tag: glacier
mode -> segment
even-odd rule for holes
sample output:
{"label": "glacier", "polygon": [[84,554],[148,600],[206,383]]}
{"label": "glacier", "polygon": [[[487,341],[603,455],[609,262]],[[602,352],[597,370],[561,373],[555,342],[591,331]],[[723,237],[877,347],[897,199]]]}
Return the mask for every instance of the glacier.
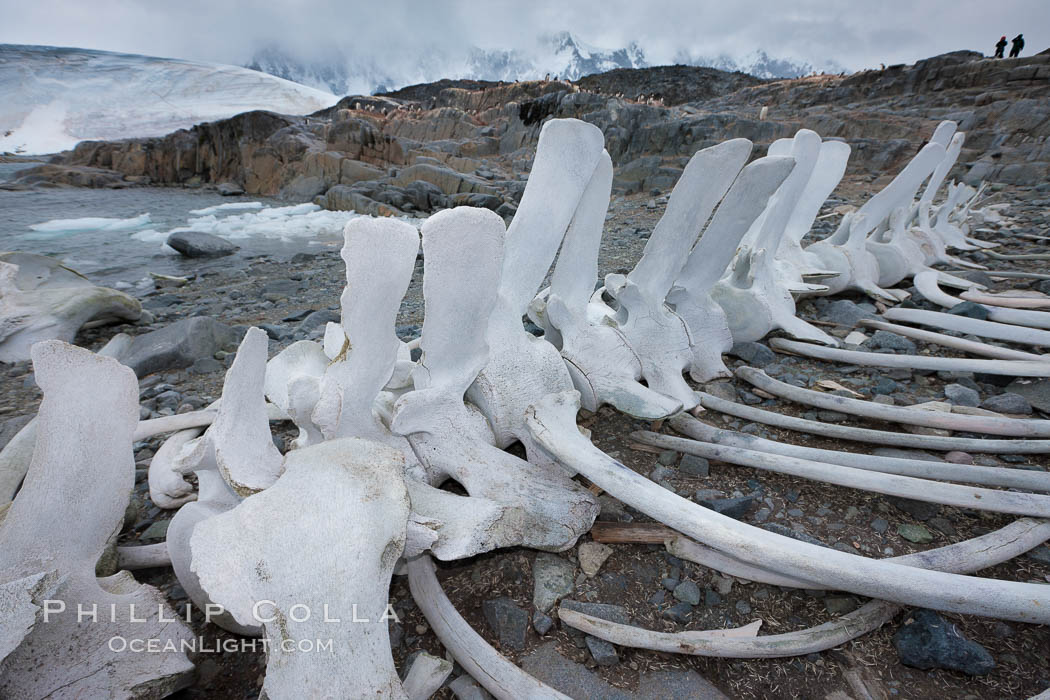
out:
{"label": "glacier", "polygon": [[237,66],[73,48],[0,44],[0,152],[43,154],[69,149],[82,140],[103,140],[164,135],[178,129],[259,109],[292,114],[306,114],[334,105],[339,98],[330,92],[301,85],[275,76]]}

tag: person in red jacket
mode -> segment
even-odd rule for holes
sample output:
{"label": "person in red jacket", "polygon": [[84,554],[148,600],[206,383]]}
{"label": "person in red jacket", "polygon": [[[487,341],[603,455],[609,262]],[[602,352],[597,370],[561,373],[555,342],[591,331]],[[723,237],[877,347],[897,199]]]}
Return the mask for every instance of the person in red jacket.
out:
{"label": "person in red jacket", "polygon": [[1000,39],[995,45],[995,49],[994,58],[1003,58],[1006,45],[1008,43],[1004,34]]}

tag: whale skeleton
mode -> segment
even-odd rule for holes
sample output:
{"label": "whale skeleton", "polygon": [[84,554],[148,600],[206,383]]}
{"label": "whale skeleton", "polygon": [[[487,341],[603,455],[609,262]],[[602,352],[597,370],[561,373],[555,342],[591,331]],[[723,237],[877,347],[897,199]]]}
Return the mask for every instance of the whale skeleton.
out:
{"label": "whale skeleton", "polygon": [[[975,286],[927,266],[952,261],[945,249],[980,245],[968,237],[967,219],[983,191],[952,185],[943,205],[932,204],[963,143],[948,121],[895,179],[822,242],[802,246],[822,203],[842,178],[849,148],[803,129],[746,166],[752,144],[741,138],[698,151],[690,160],[638,264],[626,275],[608,275],[596,293],[597,256],[613,173],[600,130],[581,121],[558,119],[543,125],[531,176],[509,229],[492,211],[462,207],[437,213],[422,224],[424,320],[420,339],[404,344],[392,332],[421,241],[416,228],[400,221],[355,219],[344,230],[347,280],[339,323],[327,327],[324,343],[298,342],[268,360],[266,333],[249,328],[227,375],[221,400],[206,410],[136,424],[131,414],[95,447],[127,452],[132,440],[172,432],[151,464],[150,486],[158,505],[177,509],[165,548],[121,553],[127,566],[170,563],[195,604],[221,603],[229,613],[216,622],[239,634],[321,635],[314,621],[280,627],[252,618],[253,605],[272,598],[287,619],[287,601],[358,603],[379,616],[399,560],[405,562],[413,596],[452,656],[496,697],[564,697],[515,667],[474,633],[441,592],[430,557],[455,560],[509,545],[556,551],[571,547],[598,516],[597,499],[580,478],[682,534],[673,546],[714,568],[780,584],[846,590],[874,600],[838,624],[763,639],[755,622],[738,630],[665,635],[607,623],[562,608],[562,622],[617,643],[696,654],[756,657],[806,653],[838,644],[886,622],[901,604],[1043,624],[1050,622],[1050,594],[1045,586],[960,575],[1018,555],[1050,537],[1046,522],[1024,519],[986,536],[926,554],[879,561],[794,540],[733,520],[679,497],[599,451],[576,425],[576,413],[609,404],[637,418],[665,418],[695,441],[651,433],[635,434],[640,442],[867,490],[1038,518],[1050,517],[1050,484],[1038,473],[815,450],[710,429],[683,411],[702,407],[794,430],[893,445],[986,452],[1050,452],[1046,421],[937,413],[843,399],[786,385],[747,367],[737,374],[774,395],[874,419],[1021,438],[949,438],[827,425],[735,404],[692,390],[683,373],[700,382],[729,375],[720,355],[734,343],[762,338],[773,328],[827,346],[839,342],[796,316],[794,296],[857,289],[891,303],[902,296],[888,287],[912,275],[922,296],[948,307],[960,303],[937,285]],[[392,664],[384,621],[380,627],[346,625],[333,657],[268,651],[265,691],[272,698],[290,697],[307,688],[348,695],[426,698],[452,670],[449,663],[423,656],[402,683]],[[1050,362],[1029,352],[979,360],[877,355],[774,338],[773,348],[836,360],[1050,377]],[[57,471],[44,447],[54,440],[36,428],[0,453],[3,475],[17,489],[22,463],[33,457],[30,476],[0,523],[0,537],[26,529],[42,496],[37,471]],[[63,382],[47,381],[49,353],[67,357],[85,372],[78,385],[112,373],[115,361],[53,342],[39,346],[46,408],[62,404]],[[56,582],[29,572],[11,586],[21,625],[0,650],[14,655],[33,629],[34,599]],[[999,323],[979,327],[994,338],[1042,340],[1041,332],[1011,325],[1043,312],[998,308]],[[290,419],[300,431],[282,455],[272,443],[269,421]],[[188,662],[172,656],[165,677],[173,690],[184,680]],[[22,676],[0,665],[0,687],[20,687]],[[524,331],[526,312],[545,330],[543,339]],[[504,451],[515,441],[523,444],[526,460]],[[549,290],[539,290],[557,255]],[[936,322],[890,313],[889,320]],[[199,493],[182,477],[196,472]],[[51,407],[38,420],[55,420]]]}

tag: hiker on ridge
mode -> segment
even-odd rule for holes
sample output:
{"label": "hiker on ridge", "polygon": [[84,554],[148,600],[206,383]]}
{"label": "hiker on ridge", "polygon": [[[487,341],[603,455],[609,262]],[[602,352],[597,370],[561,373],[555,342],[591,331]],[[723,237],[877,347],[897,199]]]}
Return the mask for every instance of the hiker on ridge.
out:
{"label": "hiker on ridge", "polygon": [[1008,42],[1004,34],[1000,39],[995,45],[995,49],[994,58],[1003,58],[1005,49]]}
{"label": "hiker on ridge", "polygon": [[1012,41],[1012,45],[1009,57],[1012,58],[1018,57],[1025,44],[1024,39],[1022,34],[1018,34]]}

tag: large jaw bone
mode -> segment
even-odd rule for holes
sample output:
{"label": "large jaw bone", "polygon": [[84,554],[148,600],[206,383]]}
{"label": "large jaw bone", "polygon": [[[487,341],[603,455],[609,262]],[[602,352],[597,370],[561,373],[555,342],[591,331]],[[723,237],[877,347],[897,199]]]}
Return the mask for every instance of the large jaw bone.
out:
{"label": "large jaw bone", "polygon": [[[477,418],[464,403],[464,394],[488,359],[487,327],[497,301],[501,270],[504,228],[501,218],[487,210],[462,207],[433,215],[423,226],[425,315],[421,342],[422,356],[413,376],[415,390],[402,395],[396,404],[391,429],[407,438],[435,484],[447,478],[455,479],[471,496],[466,499],[410,483],[414,510],[439,536],[432,549],[440,558],[460,558],[498,547],[520,545],[559,550],[572,545],[589,527],[598,510],[593,496],[569,478],[562,469],[549,463],[531,464],[493,446],[479,432]],[[472,251],[469,260],[461,252],[468,248]],[[464,520],[475,524],[472,528],[463,527]]]}
{"label": "large jaw bone", "polygon": [[696,382],[706,382],[727,372],[721,356],[734,345],[724,309],[710,297],[711,290],[724,273],[741,239],[767,205],[769,199],[795,166],[793,158],[782,156],[767,156],[747,165],[738,176],[691,253],[667,297],[667,301],[685,324],[693,341],[690,374]]}
{"label": "large jaw bone", "polygon": [[136,299],[118,291],[93,285],[86,278],[46,256],[23,253],[0,253],[0,362],[15,362],[29,359],[31,346],[38,341],[56,339],[71,342],[84,323],[96,318],[104,317],[135,321],[141,317],[141,306]]}
{"label": "large jaw bone", "polygon": [[499,292],[486,337],[489,349],[488,360],[467,392],[467,398],[479,408],[489,421],[498,447],[505,447],[519,439],[524,445],[531,462],[547,460],[545,453],[535,448],[524,426],[524,410],[538,397],[572,388],[572,379],[555,346],[526,332],[521,321],[548,271],[582,197],[602,156],[604,136],[596,126],[574,119],[560,119],[547,122],[541,130],[532,170],[516,214],[506,233]]}
{"label": "large jaw bone", "polygon": [[[988,307],[988,320],[1004,323],[1043,329],[1050,329],[1050,312],[997,307]],[[914,277],[915,285],[921,295],[928,300],[945,308],[951,308],[964,302],[942,291],[939,286],[939,279],[935,272],[924,272]]]}
{"label": "large jaw bone", "polygon": [[[289,453],[283,476],[270,488],[245,500],[237,508],[199,522],[191,536],[192,567],[205,591],[242,625],[251,625],[261,617],[266,635],[270,640],[264,692],[275,700],[302,697],[405,697],[390,652],[388,633],[388,591],[393,569],[404,548],[409,507],[403,476],[404,462],[399,450],[357,439],[339,439]],[[303,653],[299,644],[331,640],[331,652]]]}
{"label": "large jaw bone", "polygon": [[532,308],[545,303],[542,319],[546,328],[545,338],[558,346],[577,390],[581,392],[584,407],[594,412],[604,403],[611,404],[621,411],[637,418],[653,420],[671,415],[682,409],[680,403],[641,384],[642,362],[618,328],[603,323],[593,324],[588,319],[588,306],[598,272],[597,260],[613,176],[612,163],[607,151],[603,153],[564,239],[552,277],[550,292],[545,302],[537,298]]}
{"label": "large jaw bone", "polygon": [[693,156],[672,192],[667,208],[646,246],[642,258],[627,277],[608,275],[605,288],[618,304],[616,323],[641,360],[642,374],[649,387],[678,401],[688,410],[696,406],[696,397],[682,374],[693,365],[694,346],[706,342],[705,338],[691,337],[685,322],[665,304],[665,299],[682,268],[702,228],[745,164],[753,144],[745,139],[736,139],[699,151]]}
{"label": "large jaw bone", "polygon": [[[18,600],[13,618],[6,618],[0,638],[7,654],[0,665],[0,694],[4,697],[133,697],[147,689],[158,698],[185,686],[193,667],[182,651],[164,651],[153,654],[121,654],[106,645],[113,637],[155,639],[176,649],[191,637],[189,629],[176,618],[156,588],[137,584],[126,571],[105,579],[96,579],[95,567],[107,544],[119,531],[134,482],[133,433],[137,423],[138,383],[132,371],[115,361],[55,340],[37,343],[32,350],[36,379],[45,394],[37,420],[38,437],[25,483],[0,526],[0,588]],[[105,611],[97,620],[79,617],[76,606]],[[44,615],[44,599],[50,600],[50,617]],[[65,604],[65,611],[56,614],[56,600]]]}
{"label": "large jaw bone", "polygon": [[351,436],[380,441],[412,454],[403,439],[393,437],[374,413],[375,398],[392,376],[400,343],[394,331],[398,309],[410,282],[419,248],[419,234],[415,227],[398,220],[359,218],[349,222],[344,229],[345,242],[341,253],[346,265],[347,283],[340,300],[342,309],[341,326],[346,335],[342,355],[334,360],[325,373],[321,383],[321,395],[313,414],[313,420],[327,439]]}
{"label": "large jaw bone", "polygon": [[794,540],[737,521],[683,499],[628,468],[598,450],[570,422],[578,408],[578,398],[573,391],[547,398],[531,409],[527,421],[538,443],[617,499],[692,538],[742,560],[797,577],[863,595],[904,604],[1020,621],[1043,623],[1050,620],[1050,592],[1045,585],[1019,583],[932,572],[866,558]]}

